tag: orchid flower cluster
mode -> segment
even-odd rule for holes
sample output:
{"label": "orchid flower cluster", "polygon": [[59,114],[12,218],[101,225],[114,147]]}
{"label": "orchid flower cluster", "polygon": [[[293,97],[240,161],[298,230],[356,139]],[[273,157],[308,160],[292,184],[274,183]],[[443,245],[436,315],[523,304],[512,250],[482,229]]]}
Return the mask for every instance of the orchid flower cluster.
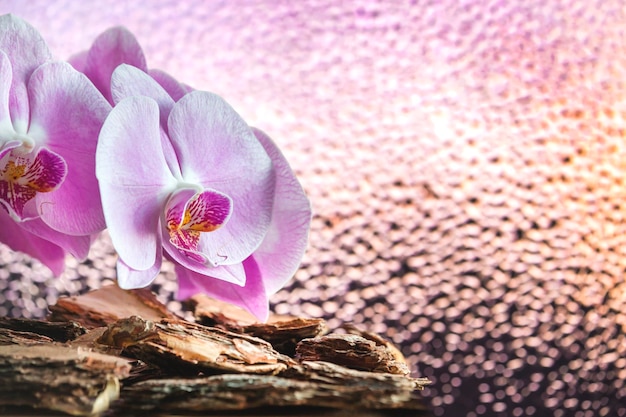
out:
{"label": "orchid flower cluster", "polygon": [[67,62],[54,61],[44,39],[30,24],[12,15],[0,15],[0,242],[38,259],[57,275],[62,273],[67,252],[82,261],[88,254],[91,243],[106,227],[118,256],[117,279],[120,287],[128,289],[148,286],[160,271],[164,257],[174,263],[179,286],[178,297],[183,299],[200,292],[244,308],[263,321],[268,317],[268,297],[283,287],[299,267],[307,242],[311,216],[310,203],[287,161],[271,139],[258,129],[252,128],[218,95],[192,89],[160,70],[148,69],[143,51],[133,34],[119,26],[100,34],[89,50],[76,55]]}

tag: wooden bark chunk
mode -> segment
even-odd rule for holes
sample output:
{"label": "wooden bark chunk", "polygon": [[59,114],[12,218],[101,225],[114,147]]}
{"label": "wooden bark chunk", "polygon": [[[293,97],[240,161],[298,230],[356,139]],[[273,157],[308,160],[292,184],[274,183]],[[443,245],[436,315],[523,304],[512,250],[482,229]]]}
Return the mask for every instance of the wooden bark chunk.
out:
{"label": "wooden bark chunk", "polygon": [[319,319],[293,318],[293,319],[271,322],[266,324],[262,323],[252,324],[244,327],[243,331],[248,334],[261,338],[270,342],[275,349],[282,353],[293,355],[295,352],[295,347],[302,339],[315,337],[324,334],[327,330],[325,320]]}
{"label": "wooden bark chunk", "polygon": [[337,384],[355,386],[361,385],[370,387],[373,389],[394,387],[398,389],[411,391],[418,390],[422,390],[432,382],[426,378],[412,378],[397,374],[380,372],[359,371],[329,362],[317,361],[304,361],[301,365],[291,368],[296,373],[286,372],[285,375],[289,375],[294,378],[304,379],[319,382],[326,382],[332,380]]}
{"label": "wooden bark chunk", "polygon": [[136,315],[148,320],[158,320],[162,318],[175,318],[176,316],[168,311],[165,306],[158,301],[152,292],[146,289],[128,290],[123,290],[116,285],[109,285],[79,296],[60,298],[55,305],[49,307],[51,314],[49,318],[52,321],[75,321],[88,328],[102,327],[121,319]]}
{"label": "wooden bark chunk", "polygon": [[393,343],[377,334],[371,332],[363,331],[359,329],[351,323],[346,323],[341,327],[351,334],[356,334],[374,342],[379,346],[384,346],[394,358],[396,362],[390,363],[390,366],[394,366],[398,368],[398,372],[389,371],[392,373],[409,374],[410,372],[410,367],[404,356],[398,348]]}
{"label": "wooden bark chunk", "polygon": [[420,411],[426,410],[415,390],[427,384],[427,380],[414,380],[397,375],[356,371],[328,363],[304,362],[297,370],[291,369],[290,374],[297,375],[298,379],[281,376],[230,374],[193,379],[165,379],[144,381],[127,388],[124,393],[124,406],[136,410],[148,411],[155,410],[177,413],[189,410],[196,412],[223,410],[239,410],[272,406],[277,407],[311,406],[337,408],[346,410],[379,409],[402,409]]}
{"label": "wooden bark chunk", "polygon": [[[204,322],[209,315],[216,328],[184,321],[170,313],[147,290],[123,291],[114,285],[81,296],[62,299],[51,308],[53,320],[70,320],[83,325],[38,322],[30,320],[0,319],[0,348],[0,387],[12,387],[0,391],[0,415],[10,407],[28,406],[80,415],[100,412],[112,407],[110,415],[126,415],[147,412],[152,415],[227,412],[263,408],[270,415],[312,415],[311,408],[350,410],[351,415],[373,416],[373,410],[410,410],[410,416],[427,415],[417,391],[429,383],[427,379],[409,379],[407,362],[393,345],[377,335],[347,327],[349,334],[325,334],[327,330],[324,320],[275,317],[268,324],[260,323],[235,308],[209,300],[204,300]],[[64,346],[51,339],[69,340]],[[109,404],[119,393],[122,401]],[[120,381],[123,377],[124,386],[120,394]],[[135,359],[122,359],[121,355]]]}
{"label": "wooden bark chunk", "polygon": [[260,323],[251,315],[243,309],[200,294],[192,297],[189,303],[193,310],[196,318],[200,323],[208,326],[222,328],[230,331],[249,334],[263,339],[271,343],[274,348],[284,354],[293,355],[297,343],[302,339],[319,336],[327,332],[327,326],[323,319],[280,316],[270,316],[268,323]]}
{"label": "wooden bark chunk", "polygon": [[54,341],[52,339],[46,336],[40,335],[36,333],[20,331],[2,328],[0,328],[0,345],[23,344],[23,345],[43,343],[51,343]]}
{"label": "wooden bark chunk", "polygon": [[193,311],[197,322],[207,326],[223,328],[230,331],[242,332],[245,326],[257,323],[258,321],[253,315],[239,307],[214,299],[203,294],[196,294],[188,300],[188,304]]}
{"label": "wooden bark chunk", "polygon": [[34,333],[40,335],[47,336],[53,340],[59,342],[66,342],[74,339],[86,333],[86,329],[78,323],[72,322],[54,322],[30,319],[12,318],[0,317],[0,329],[6,329]]}
{"label": "wooden bark chunk", "polygon": [[166,370],[194,372],[203,371],[260,374],[275,374],[285,369],[293,362],[290,358],[275,351],[269,343],[261,339],[216,328],[208,327],[179,320],[171,320],[165,319],[155,323],[137,317],[121,320],[111,325],[97,342],[125,348],[125,352],[136,358]]}
{"label": "wooden bark chunk", "polygon": [[120,387],[119,380],[128,375],[130,368],[128,361],[121,358],[95,353],[60,345],[48,343],[40,345],[10,345],[0,346],[0,387],[0,406],[29,406],[37,408],[60,411],[75,415],[91,415],[108,409],[111,402],[119,397]]}
{"label": "wooden bark chunk", "polygon": [[301,361],[325,361],[345,366],[354,369],[375,372],[385,372],[395,374],[408,375],[410,372],[406,363],[397,360],[396,353],[391,351],[384,345],[380,345],[359,335],[347,334],[330,334],[325,336],[303,340],[296,346],[296,358]]}

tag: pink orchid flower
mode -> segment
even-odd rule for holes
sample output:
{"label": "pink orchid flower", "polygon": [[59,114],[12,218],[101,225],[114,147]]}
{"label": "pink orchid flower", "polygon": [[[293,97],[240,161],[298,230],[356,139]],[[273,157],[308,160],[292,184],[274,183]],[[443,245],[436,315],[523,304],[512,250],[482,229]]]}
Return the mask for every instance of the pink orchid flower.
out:
{"label": "pink orchid flower", "polygon": [[105,228],[95,173],[95,150],[99,130],[110,109],[110,105],[87,78],[65,63],[52,61],[50,52],[41,36],[32,26],[12,15],[2,15],[0,19],[0,208],[0,240],[15,250],[23,251],[39,259],[58,275],[63,270],[60,260],[66,251],[81,259],[87,256],[92,236]]}
{"label": "pink orchid flower", "polygon": [[292,277],[299,265],[306,246],[311,216],[309,201],[288,164],[274,143],[263,133],[250,127],[223,99],[211,93],[194,90],[175,101],[160,84],[140,69],[123,64],[112,73],[111,96],[116,105],[105,122],[100,135],[96,158],[96,170],[101,192],[104,212],[111,238],[118,253],[118,282],[122,288],[143,287],[151,283],[161,268],[162,254],[175,263],[179,282],[179,298],[201,292],[245,308],[263,321],[268,317],[268,297],[279,289]]}

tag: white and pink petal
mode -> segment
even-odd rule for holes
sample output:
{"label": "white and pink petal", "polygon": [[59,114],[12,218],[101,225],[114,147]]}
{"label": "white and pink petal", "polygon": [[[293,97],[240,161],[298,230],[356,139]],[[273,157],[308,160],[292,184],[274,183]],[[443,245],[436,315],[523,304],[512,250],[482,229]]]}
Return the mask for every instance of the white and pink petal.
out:
{"label": "white and pink petal", "polygon": [[9,57],[0,49],[0,149],[2,149],[4,143],[8,141],[15,133],[12,123],[9,105],[11,85],[12,83],[12,67]]}
{"label": "white and pink petal", "polygon": [[242,264],[246,277],[245,285],[241,286],[218,279],[196,273],[185,268],[180,265],[175,266],[179,287],[177,298],[184,300],[198,293],[202,293],[219,300],[244,308],[262,322],[266,321],[269,315],[269,307],[268,298],[266,294],[260,272],[256,263],[253,258],[247,258]]}
{"label": "white and pink petal", "polygon": [[22,227],[23,223],[16,223],[7,213],[4,209],[0,207],[0,242],[5,244],[13,250],[25,253],[39,260],[50,269],[55,276],[60,276],[65,267],[65,252],[61,247],[47,240],[37,236],[29,232]]}
{"label": "white and pink petal", "polygon": [[117,281],[120,288],[125,289],[133,289],[146,287],[152,283],[160,271],[162,263],[162,256],[156,255],[155,262],[151,267],[145,270],[136,270],[131,268],[121,260],[118,260],[117,265]]}
{"label": "white and pink petal", "polygon": [[114,103],[117,103],[125,98],[133,96],[145,96],[154,99],[159,105],[161,127],[167,132],[167,120],[175,101],[170,96],[158,82],[145,72],[135,67],[126,64],[122,64],[114,70],[111,80],[111,92]]}
{"label": "white and pink petal", "polygon": [[160,220],[165,203],[178,182],[168,170],[161,142],[161,132],[159,126],[159,110],[156,102],[146,97],[130,97],[121,101],[112,111],[103,125],[96,154],[96,173],[99,183],[104,214],[112,241],[122,261],[131,269],[145,271],[153,266],[157,257],[161,256],[161,239]]}
{"label": "white and pink petal", "polygon": [[160,84],[175,102],[181,99],[184,95],[193,90],[192,88],[186,85],[179,82],[169,74],[161,70],[155,69],[151,69],[147,72],[154,80]]}
{"label": "white and pink petal", "polygon": [[94,236],[85,235],[79,236],[73,236],[61,233],[51,228],[38,218],[32,219],[19,223],[22,229],[29,233],[47,241],[52,242],[57,246],[61,247],[65,251],[71,254],[72,256],[81,261],[86,259]]}
{"label": "white and pink petal", "polygon": [[263,242],[253,255],[258,265],[266,290],[269,295],[273,294],[283,287],[293,276],[299,267],[308,243],[308,238],[312,213],[310,202],[287,161],[275,143],[264,133],[257,129],[253,129],[256,136],[265,149],[272,160],[276,174],[276,184],[274,204],[272,212],[272,221]]}
{"label": "white and pink petal", "polygon": [[12,73],[9,97],[9,107],[14,126],[27,126],[29,113],[29,103],[27,89],[27,83],[33,72],[41,65],[51,60],[52,56],[45,42],[37,30],[25,21],[11,14],[0,15],[0,48],[8,57],[11,64]]}
{"label": "white and pink petal", "polygon": [[140,45],[132,33],[123,27],[114,27],[107,30],[98,36],[89,50],[83,64],[77,58],[77,65],[83,65],[82,71],[88,77],[112,105],[114,103],[111,92],[111,78],[114,71],[120,64],[128,64],[145,72],[147,71],[147,66],[145,57]]}
{"label": "white and pink petal", "polygon": [[211,93],[194,91],[186,95],[174,105],[169,120],[169,134],[180,164],[183,178],[186,182],[198,184],[207,189],[212,189],[229,196],[233,202],[233,211],[228,223],[210,234],[200,234],[200,251],[209,255],[212,262],[227,265],[240,263],[250,255],[262,242],[270,222],[274,196],[275,177],[271,160],[246,123],[223,99]]}
{"label": "white and pink petal", "polygon": [[29,97],[31,105],[31,119],[28,134],[36,144],[47,148],[64,159],[68,167],[67,175],[61,186],[49,193],[38,193],[36,197],[38,206],[42,207],[41,218],[51,227],[61,232],[74,235],[94,234],[104,229],[105,225],[101,207],[95,171],[95,152],[100,129],[111,108],[108,103],[89,81],[86,77],[75,70],[68,63],[54,62],[40,66],[32,75],[29,82]]}

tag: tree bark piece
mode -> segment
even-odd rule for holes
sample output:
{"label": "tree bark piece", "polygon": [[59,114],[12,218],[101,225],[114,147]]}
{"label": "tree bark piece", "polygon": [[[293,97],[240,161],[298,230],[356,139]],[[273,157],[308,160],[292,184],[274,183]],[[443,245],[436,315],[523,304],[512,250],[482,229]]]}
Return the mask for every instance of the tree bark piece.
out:
{"label": "tree bark piece", "polygon": [[292,356],[294,355],[296,346],[301,340],[318,336],[328,331],[325,321],[321,319],[294,318],[292,319],[284,320],[267,323],[257,323],[246,326],[242,329],[246,333],[261,338],[270,342],[277,351]]}
{"label": "tree bark piece", "polygon": [[123,406],[134,410],[179,413],[185,411],[203,412],[219,410],[241,410],[260,407],[303,407],[310,406],[334,408],[347,410],[382,409],[398,409],[426,411],[416,390],[426,385],[429,381],[422,379],[416,380],[392,374],[375,373],[352,370],[334,364],[319,362],[304,362],[286,372],[291,377],[261,375],[229,374],[193,379],[165,379],[144,381],[127,388],[124,392]]}
{"label": "tree bark piece", "polygon": [[109,325],[108,329],[97,342],[104,344],[124,348],[126,353],[145,362],[162,369],[179,373],[183,370],[196,374],[200,371],[258,374],[277,374],[295,362],[290,358],[275,351],[269,343],[261,339],[216,328],[208,327],[180,320],[164,319],[155,323],[135,316]]}
{"label": "tree bark piece", "polygon": [[298,343],[296,350],[296,359],[300,361],[326,361],[354,369],[373,372],[381,372],[404,375],[409,375],[410,371],[406,363],[398,360],[397,353],[392,351],[384,344],[379,344],[362,336],[353,334],[330,334],[322,337],[305,339]]}
{"label": "tree bark piece", "polygon": [[[62,299],[51,308],[53,320],[69,320],[83,325],[38,322],[31,320],[0,319],[0,352],[0,387],[11,387],[0,392],[0,415],[10,407],[30,406],[77,415],[88,415],[109,409],[108,415],[174,415],[232,413],[275,415],[322,415],[310,410],[342,410],[349,415],[370,416],[390,415],[385,411],[373,415],[374,410],[394,410],[391,415],[400,416],[403,409],[413,416],[427,415],[418,391],[431,382],[426,379],[409,378],[405,358],[392,344],[379,336],[346,326],[347,333],[328,333],[324,320],[287,317],[272,317],[269,323],[259,323],[246,313],[207,298],[196,304],[196,317],[215,326],[208,326],[186,321],[170,313],[146,290],[124,291],[113,285],[81,296]],[[120,401],[110,404],[120,394]],[[61,344],[52,339],[68,341]]]}
{"label": "tree bark piece", "polygon": [[102,412],[109,408],[111,402],[119,397],[120,387],[119,380],[127,376],[131,367],[126,359],[91,352],[56,344],[49,343],[38,345],[10,345],[0,346],[0,387],[0,406],[27,406],[49,410],[61,411],[73,415],[89,415]]}
{"label": "tree bark piece", "polygon": [[243,332],[243,328],[249,325],[259,322],[253,315],[239,307],[207,296],[203,294],[196,294],[189,299],[187,303],[190,308],[194,313],[196,321],[201,324],[212,327],[217,327],[236,332]]}
{"label": "tree bark piece", "polygon": [[316,318],[303,318],[271,315],[267,323],[260,323],[252,315],[240,308],[200,294],[193,296],[189,303],[194,312],[194,316],[200,323],[208,326],[222,328],[230,331],[249,334],[263,339],[271,343],[274,348],[284,354],[291,355],[295,354],[295,347],[300,340],[320,336],[328,331],[325,320]]}
{"label": "tree bark piece", "polygon": [[35,333],[22,331],[12,330],[13,329],[0,328],[0,345],[4,345],[21,344],[25,345],[34,344],[47,343],[51,343],[54,341],[52,339],[46,336]]}
{"label": "tree bark piece", "polygon": [[346,323],[341,326],[345,330],[350,334],[355,334],[364,337],[365,339],[373,341],[378,346],[384,346],[395,360],[389,362],[389,367],[397,367],[396,371],[392,370],[388,372],[408,375],[410,372],[410,367],[404,356],[398,348],[393,343],[377,334],[359,329],[351,323]]}
{"label": "tree bark piece", "polygon": [[136,315],[148,320],[159,320],[163,318],[177,318],[174,314],[168,311],[165,306],[158,301],[153,293],[147,289],[123,290],[116,285],[109,285],[82,295],[64,298],[60,298],[55,305],[49,307],[51,313],[49,321],[74,321],[89,329],[104,326],[120,319]]}
{"label": "tree bark piece", "polygon": [[22,332],[28,332],[40,335],[47,336],[51,339],[58,342],[66,342],[74,339],[86,333],[87,330],[79,324],[74,322],[53,322],[33,319],[13,318],[0,317],[0,329],[5,329],[14,330]]}

